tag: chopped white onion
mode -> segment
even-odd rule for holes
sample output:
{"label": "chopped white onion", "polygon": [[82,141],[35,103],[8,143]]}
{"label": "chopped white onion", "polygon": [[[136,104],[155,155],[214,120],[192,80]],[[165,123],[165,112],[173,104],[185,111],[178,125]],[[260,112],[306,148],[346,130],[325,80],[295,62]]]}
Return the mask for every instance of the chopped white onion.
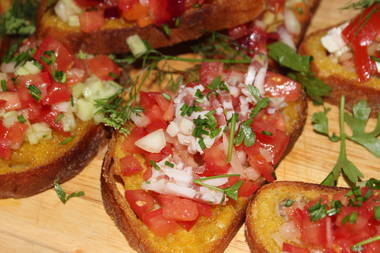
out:
{"label": "chopped white onion", "polygon": [[288,31],[292,34],[295,35],[299,35],[301,32],[301,25],[294,13],[291,9],[287,8],[285,8],[284,15],[285,26]]}
{"label": "chopped white onion", "polygon": [[2,63],[1,66],[1,72],[8,73],[14,73],[16,68],[15,69],[16,63],[17,62],[12,62],[14,61],[7,63]]}
{"label": "chopped white onion", "polygon": [[134,123],[136,126],[141,127],[146,127],[150,122],[150,120],[145,114],[141,113],[138,115],[134,113],[131,114],[131,119]]}
{"label": "chopped white onion", "polygon": [[220,186],[228,182],[228,178],[226,177],[221,177],[223,178],[218,178],[210,179],[203,181],[205,183],[209,185],[216,186]]}
{"label": "chopped white onion", "polygon": [[280,41],[284,42],[286,44],[290,47],[294,49],[296,49],[296,47],[292,37],[284,27],[280,27],[278,30],[279,38],[280,36]]}
{"label": "chopped white onion", "polygon": [[61,112],[67,112],[71,109],[71,105],[70,102],[61,102],[63,103],[58,103],[53,105],[52,108],[53,110]]}
{"label": "chopped white onion", "polygon": [[135,145],[140,148],[151,153],[160,153],[161,151],[166,145],[165,133],[164,133],[163,129],[159,129],[153,132],[152,132],[136,141]]}

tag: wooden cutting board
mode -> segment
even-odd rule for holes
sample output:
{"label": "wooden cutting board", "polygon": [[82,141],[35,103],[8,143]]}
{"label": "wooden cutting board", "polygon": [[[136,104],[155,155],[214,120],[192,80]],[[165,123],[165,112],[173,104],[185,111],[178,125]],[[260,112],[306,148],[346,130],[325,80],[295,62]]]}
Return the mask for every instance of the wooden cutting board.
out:
{"label": "wooden cutting board", "polygon": [[[101,200],[99,179],[102,161],[105,150],[102,150],[91,164],[79,176],[62,186],[67,192],[80,191],[85,191],[85,197],[72,199],[65,205],[60,202],[55,192],[51,190],[26,199],[16,200],[0,200],[0,253],[105,253],[134,252],[128,245],[125,239],[105,212]],[[282,162],[277,170],[277,175],[279,180],[303,181],[317,183],[321,182],[335,164],[339,149],[339,144],[328,141],[326,137],[317,134],[312,131],[311,120],[312,113],[324,109],[320,107],[316,107],[309,103],[309,116],[303,133],[292,151]],[[311,25],[309,31],[329,26],[344,20],[352,16],[353,12],[339,10],[346,2],[342,0],[324,0],[321,4]],[[357,165],[367,178],[372,177],[380,178],[379,160],[357,145],[348,142],[348,156]],[[249,252],[244,236],[244,231],[242,227],[226,251],[228,253],[238,253]],[[330,113],[330,126],[338,132],[337,107],[327,105],[333,109]]]}

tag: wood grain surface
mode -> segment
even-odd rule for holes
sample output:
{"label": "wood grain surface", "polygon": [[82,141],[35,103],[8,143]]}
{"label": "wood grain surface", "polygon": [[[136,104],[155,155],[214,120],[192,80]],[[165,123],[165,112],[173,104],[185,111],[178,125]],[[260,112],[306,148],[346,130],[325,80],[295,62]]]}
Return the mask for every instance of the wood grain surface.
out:
{"label": "wood grain surface", "polygon": [[[102,150],[91,164],[77,177],[62,186],[68,192],[84,190],[86,195],[84,197],[71,199],[65,205],[60,202],[55,192],[51,190],[26,199],[16,200],[12,199],[0,200],[0,253],[105,253],[134,252],[105,212],[101,200],[99,179],[102,160],[105,150]],[[317,183],[321,182],[335,164],[339,149],[339,144],[330,142],[326,137],[317,134],[312,131],[311,120],[311,114],[316,111],[322,111],[323,107],[317,107],[309,103],[309,117],[303,133],[293,150],[280,165],[277,170],[277,175],[279,180],[303,181]],[[352,16],[353,12],[338,10],[347,3],[342,0],[323,0],[310,26],[309,31],[329,26],[344,20]],[[360,169],[364,173],[366,178],[380,176],[380,161],[365,150],[356,144],[348,143],[348,156]],[[241,229],[226,251],[228,253],[238,253],[249,252],[244,236],[243,229]],[[331,128],[338,132],[337,107],[325,105],[333,109],[329,112]]]}

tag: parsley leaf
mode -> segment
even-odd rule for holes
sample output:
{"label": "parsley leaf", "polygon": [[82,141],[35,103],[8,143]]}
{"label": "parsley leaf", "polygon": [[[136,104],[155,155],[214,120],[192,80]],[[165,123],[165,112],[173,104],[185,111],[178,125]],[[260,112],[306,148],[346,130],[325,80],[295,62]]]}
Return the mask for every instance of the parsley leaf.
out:
{"label": "parsley leaf", "polygon": [[54,182],[54,189],[62,203],[64,204],[70,199],[74,197],[80,197],[85,195],[84,191],[74,192],[68,195],[67,194],[63,189],[59,183],[58,182]]}
{"label": "parsley leaf", "polygon": [[305,72],[309,71],[310,67],[310,63],[312,58],[311,56],[304,56],[299,54],[293,49],[286,44],[282,42],[276,42],[269,45],[268,46],[268,54],[270,57],[281,65],[289,68],[296,71],[301,72]]}
{"label": "parsley leaf", "polygon": [[359,0],[359,1],[351,3],[342,8],[345,9],[364,9],[370,6],[375,3],[380,3],[380,1],[378,0]]}
{"label": "parsley leaf", "polygon": [[335,186],[340,175],[342,173],[345,175],[348,181],[352,185],[354,185],[364,176],[352,162],[348,160],[346,153],[346,135],[344,127],[345,118],[344,107],[345,102],[345,98],[346,97],[342,96],[340,106],[339,120],[340,126],[340,152],[336,163],[333,169],[326,178],[322,181],[321,185]]}
{"label": "parsley leaf", "polygon": [[324,108],[324,110],[323,112],[319,112],[313,113],[312,118],[313,129],[318,133],[325,135],[330,139],[330,141],[336,142],[339,141],[339,137],[334,134],[336,133],[333,133],[330,137],[329,132],[329,130],[327,114],[330,110],[329,108]]}
{"label": "parsley leaf", "polygon": [[352,136],[348,136],[349,139],[363,146],[374,155],[380,159],[380,139],[376,138],[380,135],[380,113],[378,113],[377,118],[377,123],[375,128],[370,132],[366,132],[365,128],[367,124],[371,110],[368,105],[366,101],[362,100],[357,103],[357,104],[353,106],[353,110],[352,115],[345,113],[345,121],[352,131]]}
{"label": "parsley leaf", "polygon": [[357,243],[351,247],[352,251],[357,252],[364,250],[362,246],[373,242],[378,241],[380,240],[380,235],[376,235],[376,236],[369,238],[358,243]]}

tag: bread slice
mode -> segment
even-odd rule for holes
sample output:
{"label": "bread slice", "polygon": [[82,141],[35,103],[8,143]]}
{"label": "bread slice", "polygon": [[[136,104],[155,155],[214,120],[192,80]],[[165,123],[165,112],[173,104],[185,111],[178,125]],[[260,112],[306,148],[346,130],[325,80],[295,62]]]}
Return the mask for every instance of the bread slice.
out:
{"label": "bread slice", "polygon": [[246,229],[245,231],[246,239],[252,252],[263,253],[278,253],[282,252],[282,245],[278,245],[272,236],[279,231],[280,226],[285,222],[285,218],[278,213],[280,203],[288,199],[293,199],[291,200],[302,198],[306,200],[313,200],[323,195],[331,196],[336,193],[344,189],[344,188],[322,186],[320,185],[307,183],[297,182],[278,181],[264,186],[258,191],[247,209],[246,224]]}
{"label": "bread slice", "polygon": [[68,137],[54,132],[52,138],[48,140],[43,140],[35,146],[28,143],[24,143],[21,148],[13,153],[10,161],[0,159],[0,198],[18,198],[27,197],[38,193],[53,187],[55,181],[62,183],[72,178],[79,173],[92,159],[100,148],[105,145],[107,139],[105,127],[101,125],[96,125],[92,121],[84,122],[78,120],[78,126],[72,133],[75,137],[72,141],[64,145],[60,143]]}
{"label": "bread slice", "polygon": [[223,0],[214,0],[209,3],[204,4],[199,8],[194,8],[187,10],[181,18],[179,26],[171,29],[171,36],[166,35],[162,28],[155,25],[151,25],[141,28],[134,23],[128,23],[121,19],[108,20],[104,26],[98,31],[86,34],[81,32],[79,28],[74,28],[69,26],[63,22],[55,15],[49,0],[42,0],[40,4],[38,34],[42,38],[50,35],[60,40],[74,51],[82,50],[89,53],[105,54],[114,53],[124,53],[129,51],[129,47],[126,43],[126,38],[137,33],[144,40],[146,40],[155,48],[170,46],[180,42],[200,38],[205,32],[215,31],[230,28],[245,23],[254,19],[261,13],[265,6],[265,0],[239,0],[235,1]]}
{"label": "bread slice", "polygon": [[[124,234],[130,245],[134,249],[138,252],[148,253],[191,252],[215,253],[224,251],[244,221],[245,213],[249,198],[240,198],[236,201],[230,201],[224,206],[214,206],[211,218],[201,217],[189,232],[181,228],[174,234],[170,234],[165,237],[160,237],[156,235],[137,217],[124,197],[124,193],[125,189],[141,189],[142,178],[143,172],[132,176],[124,177],[120,176],[120,170],[119,159],[126,155],[122,149],[122,144],[125,137],[122,133],[114,133],[109,146],[103,165],[101,177],[101,187],[103,200],[106,212],[110,215],[119,229]],[[290,137],[290,141],[286,153],[290,150],[297,138],[300,134],[306,117],[306,102],[303,94],[297,101],[291,103],[281,112],[285,115],[287,132]],[[256,181],[260,185],[264,183],[264,179],[261,177]]]}
{"label": "bread slice", "polygon": [[351,110],[353,106],[360,100],[366,99],[372,110],[371,116],[376,116],[379,111],[380,113],[380,102],[379,98],[380,94],[380,77],[373,77],[365,83],[358,83],[358,77],[354,70],[350,70],[332,60],[328,55],[328,53],[320,41],[330,28],[326,28],[315,32],[307,36],[302,43],[300,47],[300,52],[303,54],[313,56],[312,69],[316,74],[318,78],[319,78],[332,88],[331,96],[326,97],[326,101],[335,104],[339,104],[341,95],[346,96],[346,109]]}

